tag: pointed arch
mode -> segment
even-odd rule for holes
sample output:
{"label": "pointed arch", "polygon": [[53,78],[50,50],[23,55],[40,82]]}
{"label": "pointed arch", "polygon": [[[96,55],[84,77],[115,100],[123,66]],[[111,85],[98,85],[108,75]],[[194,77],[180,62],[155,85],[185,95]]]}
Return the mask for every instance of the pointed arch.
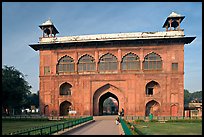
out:
{"label": "pointed arch", "polygon": [[116,109],[121,110],[123,107],[124,109],[124,95],[120,89],[108,83],[103,86],[102,86],[95,91],[93,95],[93,115],[101,115],[102,113],[102,109],[104,100],[108,98],[108,97],[112,97],[117,100],[118,104],[118,108]]}
{"label": "pointed arch", "polygon": [[[110,97],[114,98],[117,102],[118,103],[119,102],[118,97],[114,94],[110,92],[108,92],[104,94],[99,98],[99,105],[98,103],[99,107],[98,105],[99,109],[99,115],[103,115],[104,108],[103,104],[104,106],[104,101]],[[116,110],[118,111],[113,113],[117,115],[118,114],[119,104],[116,109],[118,109]]]}
{"label": "pointed arch", "polygon": [[148,82],[145,87],[145,90],[146,96],[152,96],[160,93],[160,90],[161,88],[159,83],[153,80],[149,82]]}
{"label": "pointed arch", "polygon": [[149,101],[147,104],[146,102],[145,116],[149,116],[150,113],[154,115],[155,116],[159,116],[160,114],[160,105],[157,101],[153,100]]}
{"label": "pointed arch", "polygon": [[82,56],[81,56],[78,61],[78,72],[94,71],[95,71],[95,59],[90,55],[86,54]]}
{"label": "pointed arch", "polygon": [[104,54],[104,55],[100,57],[99,62],[99,71],[113,71],[118,69],[118,64],[117,59],[118,61],[117,57],[110,53],[108,53]]}
{"label": "pointed arch", "polygon": [[72,57],[66,55],[64,56],[58,60],[57,67],[57,73],[63,73],[68,72],[69,73],[74,72],[75,69],[74,60]]}
{"label": "pointed arch", "polygon": [[143,65],[143,69],[146,70],[162,70],[162,59],[160,55],[154,52],[152,52],[148,54],[144,57]]}
{"label": "pointed arch", "polygon": [[59,89],[59,94],[62,95],[71,95],[71,91],[72,85],[66,82],[62,84],[61,85]]}
{"label": "pointed arch", "polygon": [[128,53],[124,56],[123,56],[122,60],[121,64],[122,62],[122,70],[139,70],[140,68],[140,61],[139,56],[131,52],[129,53]]}
{"label": "pointed arch", "polygon": [[68,116],[69,112],[71,109],[72,103],[66,100],[60,104],[60,116]]}
{"label": "pointed arch", "polygon": [[178,116],[178,106],[176,104],[172,104],[174,105],[171,105],[171,116]]}

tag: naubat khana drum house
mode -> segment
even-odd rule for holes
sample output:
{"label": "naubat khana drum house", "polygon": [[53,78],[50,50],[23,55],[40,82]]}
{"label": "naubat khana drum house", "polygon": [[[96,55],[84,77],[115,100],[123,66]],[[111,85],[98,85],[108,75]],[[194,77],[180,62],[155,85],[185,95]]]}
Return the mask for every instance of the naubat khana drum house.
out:
{"label": "naubat khana drum house", "polygon": [[105,100],[110,97],[115,100],[114,104],[116,104],[112,111],[116,114],[124,108],[125,117],[129,115],[140,116],[147,116],[151,113],[155,116],[184,116],[184,44],[190,44],[196,37],[188,37],[184,35],[184,31],[180,26],[185,16],[172,12],[167,18],[163,24],[164,32],[139,32],[123,33],[107,34],[85,35],[58,37],[56,36],[59,32],[50,19],[38,27],[43,31],[38,43],[28,45],[36,51],[39,51],[40,59],[39,73],[40,85],[40,110],[41,114],[49,116],[66,116],[73,112],[76,115],[82,116],[85,115],[94,115],[92,116],[104,115],[104,109],[103,105]]}

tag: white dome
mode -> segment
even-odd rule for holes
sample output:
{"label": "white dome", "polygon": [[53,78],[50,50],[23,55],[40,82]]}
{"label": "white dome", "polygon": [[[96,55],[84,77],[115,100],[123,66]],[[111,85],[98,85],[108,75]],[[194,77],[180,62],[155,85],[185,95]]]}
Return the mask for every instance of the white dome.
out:
{"label": "white dome", "polygon": [[181,17],[183,15],[178,14],[174,12],[173,12],[167,17]]}
{"label": "white dome", "polygon": [[53,24],[49,18],[47,21],[42,24],[43,25],[53,25]]}

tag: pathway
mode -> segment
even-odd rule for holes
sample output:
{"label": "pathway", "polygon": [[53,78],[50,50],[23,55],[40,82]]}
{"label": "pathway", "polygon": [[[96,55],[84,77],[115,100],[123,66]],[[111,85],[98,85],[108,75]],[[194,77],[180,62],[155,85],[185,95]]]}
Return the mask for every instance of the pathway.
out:
{"label": "pathway", "polygon": [[116,125],[115,120],[117,116],[96,116],[98,117],[94,117],[95,122],[90,123],[85,126],[81,127],[78,128],[65,133],[62,134],[64,135],[119,135],[123,134],[122,132],[122,128],[120,124],[118,125]]}

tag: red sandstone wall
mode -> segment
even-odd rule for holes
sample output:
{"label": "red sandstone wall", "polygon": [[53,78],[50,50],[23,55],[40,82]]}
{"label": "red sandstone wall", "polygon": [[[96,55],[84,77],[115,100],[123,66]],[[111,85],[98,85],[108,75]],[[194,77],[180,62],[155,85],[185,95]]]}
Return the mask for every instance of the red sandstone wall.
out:
{"label": "red sandstone wall", "polygon": [[[93,98],[95,91],[106,84],[110,84],[117,88],[117,90],[113,89],[109,89],[116,94],[119,99],[119,109],[124,108],[126,115],[131,115],[144,116],[145,114],[146,105],[149,101],[154,100],[158,102],[160,106],[160,116],[167,116],[172,115],[181,116],[183,115],[184,99],[184,49],[183,45],[169,45],[167,46],[151,46],[131,47],[111,48],[83,48],[64,50],[48,50],[40,51],[40,106],[42,114],[51,115],[59,115],[59,107],[62,102],[66,100],[72,103],[72,108],[77,111],[77,115],[93,115],[93,109],[94,105]],[[64,56],[67,55],[71,56],[76,62],[83,54],[88,54],[94,57],[97,62],[103,54],[109,53],[107,52],[114,54],[118,59],[118,61],[121,61],[123,56],[130,52],[137,54],[140,58],[141,68],[143,59],[144,61],[144,56],[149,53],[154,52],[158,54],[162,57],[163,64],[162,71],[145,71],[141,70],[131,74],[125,73],[121,73],[119,68],[117,74],[82,74],[60,75],[56,75],[56,65],[59,59]],[[145,88],[146,84],[153,80],[160,84],[160,87],[155,95],[148,97],[145,94]],[[72,84],[72,96],[59,96],[59,86],[65,82]],[[171,70],[171,62],[178,62],[178,72],[174,73]],[[50,75],[44,75],[44,66],[50,66]],[[48,105],[48,107],[44,108],[45,105]]]}

